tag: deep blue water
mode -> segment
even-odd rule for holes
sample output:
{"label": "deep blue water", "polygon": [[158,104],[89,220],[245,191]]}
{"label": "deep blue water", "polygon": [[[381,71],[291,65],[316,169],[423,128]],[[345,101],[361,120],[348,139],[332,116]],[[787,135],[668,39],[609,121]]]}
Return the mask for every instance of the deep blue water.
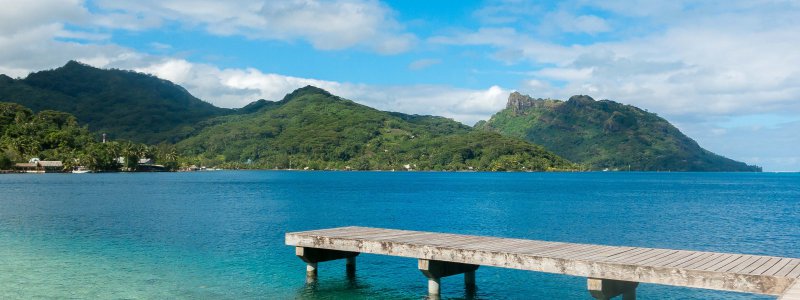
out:
{"label": "deep blue water", "polygon": [[[427,283],[412,259],[361,254],[355,280],[345,279],[343,262],[320,263],[319,283],[307,287],[304,282],[304,265],[283,242],[284,232],[353,225],[511,237],[570,242],[653,247],[800,257],[800,174],[702,173],[495,173],[227,171],[197,173],[0,175],[0,299],[35,298],[111,298],[326,299],[424,298]],[[585,278],[485,267],[478,269],[476,299],[589,299]],[[643,284],[636,290],[641,299],[771,299],[763,296]],[[442,279],[443,298],[465,298],[460,275]]]}

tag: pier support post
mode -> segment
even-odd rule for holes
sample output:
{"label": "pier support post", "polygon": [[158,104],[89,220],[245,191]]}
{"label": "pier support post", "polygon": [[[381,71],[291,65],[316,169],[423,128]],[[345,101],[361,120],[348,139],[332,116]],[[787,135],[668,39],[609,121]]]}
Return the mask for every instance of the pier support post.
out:
{"label": "pier support post", "polygon": [[295,248],[297,256],[306,262],[306,283],[312,283],[317,280],[318,267],[318,263],[328,261],[340,259],[347,259],[346,268],[347,275],[351,277],[355,275],[355,257],[361,253],[357,252],[351,252],[316,248],[302,247],[299,246]]}
{"label": "pier support post", "polygon": [[428,294],[432,296],[438,297],[440,294],[440,278],[430,278],[429,276],[428,281]]}
{"label": "pier support post", "polygon": [[307,262],[306,271],[306,283],[312,283],[316,281],[317,279],[317,263],[315,262]]}
{"label": "pier support post", "polygon": [[346,273],[348,278],[352,278],[355,277],[356,265],[356,258],[357,257],[353,256],[351,257],[347,257],[346,260]]}
{"label": "pier support post", "polygon": [[469,289],[475,287],[475,270],[477,270],[480,265],[475,265],[449,262],[423,259],[419,259],[418,264],[418,268],[428,279],[428,293],[431,298],[438,298],[441,292],[440,283],[440,278],[460,274],[464,274],[465,285]]}
{"label": "pier support post", "polygon": [[623,300],[636,300],[636,288],[639,283],[635,282],[612,280],[606,279],[588,278],[587,283],[590,294],[596,299],[605,300],[621,295]]}
{"label": "pier support post", "polygon": [[464,273],[464,280],[465,286],[469,289],[474,289],[476,284],[475,281],[475,271],[469,271]]}

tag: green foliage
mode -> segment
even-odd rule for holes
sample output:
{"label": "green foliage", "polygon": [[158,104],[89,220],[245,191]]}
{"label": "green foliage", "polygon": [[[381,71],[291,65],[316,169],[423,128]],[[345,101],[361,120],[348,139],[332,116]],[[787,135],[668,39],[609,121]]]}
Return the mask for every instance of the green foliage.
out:
{"label": "green foliage", "polygon": [[519,112],[515,107],[510,107],[495,114],[489,121],[476,124],[475,129],[502,133],[511,136],[522,138],[545,147],[565,158],[587,166],[592,169],[605,169],[659,171],[761,171],[759,167],[747,165],[715,154],[702,148],[693,140],[682,133],[663,118],[635,107],[607,100],[595,101],[587,96],[575,96],[566,102],[528,98],[532,106]]}
{"label": "green foliage", "polygon": [[204,128],[176,145],[179,152],[188,158],[187,163],[199,165],[220,165],[230,168],[264,168],[384,170],[409,168],[423,170],[492,170],[497,160],[509,155],[517,155],[518,165],[499,164],[506,170],[542,170],[573,169],[573,165],[540,147],[518,139],[487,132],[473,132],[469,127],[442,117],[408,115],[379,111],[332,95],[318,88],[306,87],[295,91],[273,105],[264,105],[256,113],[221,117],[210,120],[198,126]]}
{"label": "green foliage", "polygon": [[10,157],[4,152],[0,152],[0,170],[9,170],[13,168],[14,163]]}
{"label": "green foliage", "polygon": [[26,162],[31,158],[36,157],[42,160],[58,160],[63,162],[65,170],[80,166],[97,171],[117,171],[122,167],[118,161],[118,157],[124,157],[126,170],[134,170],[139,158],[154,157],[169,167],[176,168],[178,158],[173,146],[166,145],[155,147],[125,141],[102,143],[95,140],[96,134],[91,134],[86,126],[80,126],[74,116],[61,112],[46,110],[35,114],[30,110],[18,104],[0,102],[0,169],[8,169],[15,162]]}
{"label": "green foliage", "polygon": [[231,113],[235,111],[215,107],[192,96],[183,88],[168,81],[151,76],[130,71],[99,69],[71,61],[64,66],[53,70],[32,73],[26,79],[16,80],[3,76],[0,80],[0,101],[16,102],[30,108],[34,111],[53,110],[69,113],[77,117],[83,123],[87,124],[92,131],[100,133],[107,133],[110,139],[122,139],[152,144],[164,141],[175,142],[187,132],[194,130],[193,126],[200,121],[213,117]]}
{"label": "green foliage", "polygon": [[[260,100],[235,110],[217,108],[194,97],[181,87],[149,75],[120,70],[102,70],[71,61],[62,68],[34,73],[22,80],[0,75],[0,99],[25,105],[34,111],[9,104],[0,113],[0,127],[0,132],[7,132],[1,145],[12,152],[14,162],[33,156],[64,161],[66,167],[81,165],[97,170],[134,170],[139,158],[153,157],[170,169],[192,165],[234,168],[385,169],[458,170],[536,170],[573,169],[573,165],[535,145],[496,134],[474,133],[468,126],[440,117],[411,115],[378,111],[332,95],[321,89],[310,87],[298,89],[277,102]],[[107,134],[112,143],[97,144],[88,131]],[[160,146],[146,146],[118,140],[131,140]],[[79,120],[88,124],[88,128],[76,125]]]}

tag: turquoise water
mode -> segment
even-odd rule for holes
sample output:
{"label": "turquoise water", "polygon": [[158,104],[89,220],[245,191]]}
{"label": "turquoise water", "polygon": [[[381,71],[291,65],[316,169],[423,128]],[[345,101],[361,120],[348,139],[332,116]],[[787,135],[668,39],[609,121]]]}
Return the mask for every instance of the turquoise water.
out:
{"label": "turquoise water", "polygon": [[[227,171],[198,173],[1,175],[0,185],[0,299],[58,298],[147,299],[199,298],[204,299],[424,299],[427,284],[412,259],[361,254],[356,279],[347,280],[342,262],[321,263],[318,284],[304,285],[304,265],[283,242],[284,232],[350,225],[487,235],[571,242],[716,251],[800,257],[800,174],[660,173],[448,173]],[[442,279],[443,298],[508,299],[589,299],[584,278],[486,267],[477,270],[477,293],[466,295],[459,275]],[[641,299],[771,299],[763,296],[643,284],[637,290]]]}

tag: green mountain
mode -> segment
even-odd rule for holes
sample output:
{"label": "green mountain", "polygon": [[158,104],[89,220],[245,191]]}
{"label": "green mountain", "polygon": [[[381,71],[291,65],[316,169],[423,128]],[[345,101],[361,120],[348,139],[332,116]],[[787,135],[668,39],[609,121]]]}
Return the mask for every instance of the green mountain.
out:
{"label": "green mountain", "polygon": [[381,111],[338,97],[318,88],[309,86],[290,93],[281,101],[256,104],[260,108],[253,113],[232,115],[211,119],[200,123],[190,137],[175,144],[179,152],[204,164],[251,168],[369,169],[472,170],[550,170],[575,168],[572,164],[538,146],[522,140],[490,132],[476,131],[457,122],[441,117],[410,115]]}
{"label": "green mountain", "polygon": [[522,138],[542,146],[565,158],[593,169],[606,169],[659,171],[762,171],[759,167],[732,160],[703,149],[693,140],[682,133],[665,119],[636,107],[607,100],[596,101],[588,96],[573,96],[567,101],[547,99],[536,99],[515,92],[510,95],[506,108],[492,116],[490,120],[478,122],[475,129],[491,132],[497,132],[510,136]]}
{"label": "green mountain", "polygon": [[96,68],[70,60],[64,67],[33,73],[23,79],[14,79],[0,74],[0,101],[19,103],[35,111],[54,110],[73,114],[82,124],[87,124],[92,132],[107,133],[110,139],[124,139],[152,144],[165,141],[174,142],[187,133],[195,130],[194,125],[199,122],[214,117],[234,113],[234,110],[219,108],[194,97],[183,88],[170,82],[153,76],[130,71],[112,69],[108,70]]}

